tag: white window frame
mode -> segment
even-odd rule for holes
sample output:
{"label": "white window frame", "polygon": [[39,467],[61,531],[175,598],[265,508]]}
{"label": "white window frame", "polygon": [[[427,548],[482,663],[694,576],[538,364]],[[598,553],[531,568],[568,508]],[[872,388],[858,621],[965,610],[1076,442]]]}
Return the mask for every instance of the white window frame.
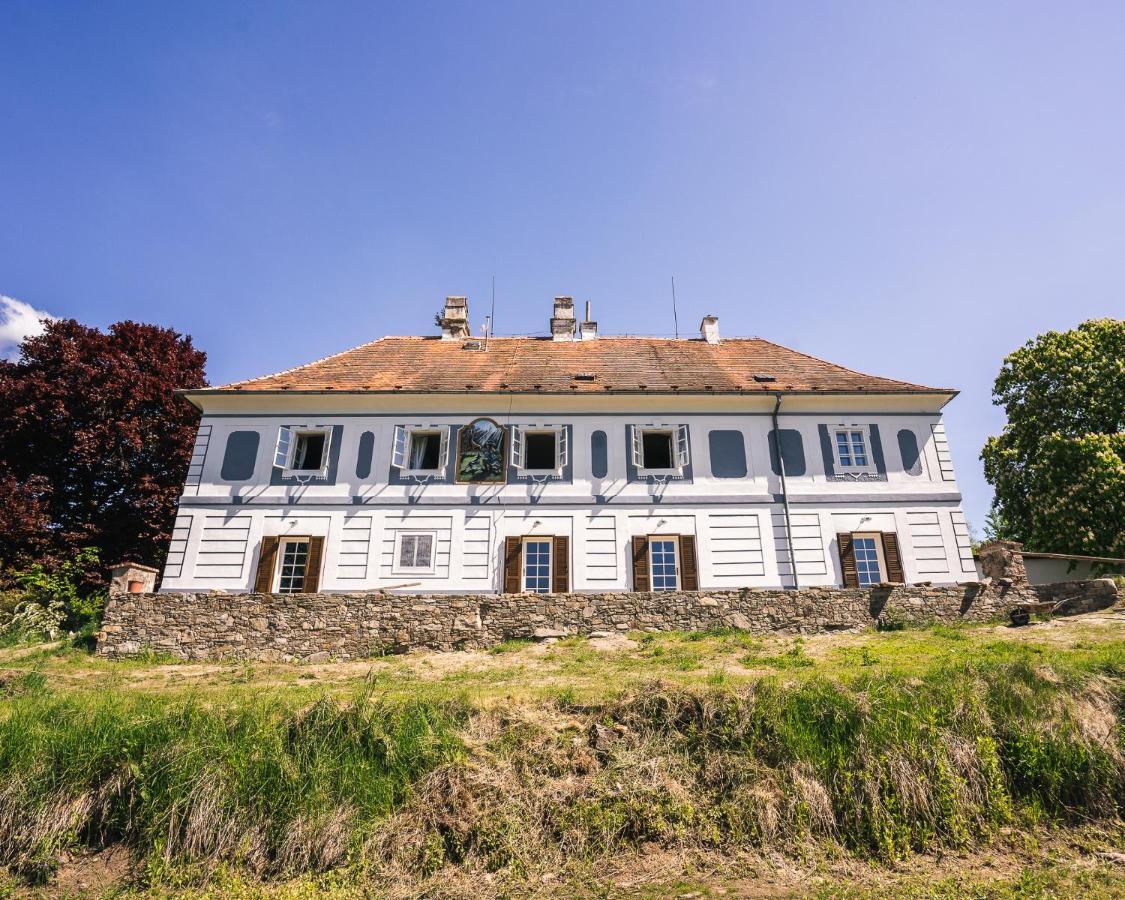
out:
{"label": "white window frame", "polygon": [[281,586],[280,581],[285,555],[286,545],[304,543],[308,545],[306,553],[305,570],[302,581],[302,591],[297,593],[303,592],[309,576],[309,561],[311,554],[312,539],[309,535],[281,537],[278,544],[277,557],[273,577],[271,593],[280,593]]}
{"label": "white window frame", "polygon": [[[852,552],[854,557],[857,539],[873,538],[879,570],[879,579],[871,584],[865,585],[860,581],[860,587],[870,587],[888,581],[888,571],[884,555],[882,532],[855,532],[851,533],[852,541]],[[856,559],[857,579],[859,578],[859,572],[858,559]]]}
{"label": "white window frame", "polygon": [[[393,550],[392,569],[392,574],[434,574],[436,570],[438,543],[437,531],[423,530],[402,529],[396,530]],[[429,537],[431,541],[430,565],[426,567],[414,566],[403,566],[400,561],[401,547],[403,538],[408,536],[415,537]]]}
{"label": "white window frame", "polygon": [[[651,424],[647,425],[634,425],[632,432],[632,461],[639,475],[681,474],[686,465],[690,464],[690,438],[688,426],[684,424],[674,425]],[[643,438],[645,433],[665,433],[670,435],[673,467],[669,468],[648,468],[644,466]]]}
{"label": "white window frame", "polygon": [[[274,466],[282,468],[282,475],[288,477],[300,477],[325,478],[330,464],[333,427],[329,426],[300,426],[286,425],[280,427],[275,448]],[[321,467],[317,469],[294,469],[293,465],[300,436],[324,434],[324,444]]]}
{"label": "white window frame", "polygon": [[[549,474],[561,476],[569,461],[569,448],[566,427],[557,425],[514,425],[512,429],[512,435],[510,457],[512,465],[522,472],[544,475]],[[555,469],[529,469],[526,465],[526,436],[530,434],[542,434],[550,433],[555,435]]]}
{"label": "white window frame", "polygon": [[[834,465],[838,474],[857,474],[876,473],[877,469],[874,459],[869,425],[861,424],[850,425],[844,424],[838,424],[830,427],[830,432]],[[863,440],[867,465],[846,465],[842,463],[837,435],[841,433],[849,433],[849,447],[850,445],[850,432],[860,432]]]}
{"label": "white window frame", "polygon": [[[392,447],[392,467],[399,469],[402,476],[430,476],[443,477],[447,469],[449,454],[449,425],[395,425]],[[414,469],[407,467],[411,454],[412,441],[415,434],[437,434],[439,438],[439,465],[434,469]]]}
{"label": "white window frame", "polygon": [[[649,576],[649,588],[652,592],[672,592],[681,590],[682,580],[682,561],[679,535],[663,535],[647,535],[647,545]],[[666,587],[657,591],[655,584],[655,571],[653,558],[654,546],[656,541],[665,542],[671,542],[673,547],[675,587],[670,591]]]}
{"label": "white window frame", "polygon": [[[548,564],[547,589],[544,593],[551,593],[554,583],[555,561],[555,553],[553,536],[546,535],[538,536],[525,536],[521,538],[520,582],[521,592],[525,593],[529,592],[527,586],[527,565],[528,555],[526,549],[527,543],[546,543],[548,547]],[[540,593],[538,590],[532,593]]]}

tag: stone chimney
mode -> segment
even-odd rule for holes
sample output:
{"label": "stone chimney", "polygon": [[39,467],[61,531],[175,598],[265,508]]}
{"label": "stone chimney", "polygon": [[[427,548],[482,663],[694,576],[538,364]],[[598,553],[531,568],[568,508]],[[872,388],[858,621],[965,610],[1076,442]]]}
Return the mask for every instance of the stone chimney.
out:
{"label": "stone chimney", "polygon": [[443,340],[462,340],[470,337],[470,329],[468,317],[468,305],[466,297],[452,296],[447,296],[443,313],[439,320]]}
{"label": "stone chimney", "polygon": [[720,343],[720,336],[718,322],[718,317],[713,315],[708,315],[703,318],[700,327],[700,333],[702,338],[709,344],[716,344]]}
{"label": "stone chimney", "polygon": [[552,339],[556,341],[574,340],[577,324],[575,317],[573,298],[569,297],[554,297],[553,316],[551,320],[551,329]]}
{"label": "stone chimney", "polygon": [[591,319],[591,301],[586,301],[584,321],[579,324],[579,333],[580,339],[584,341],[593,339],[597,337],[597,322]]}

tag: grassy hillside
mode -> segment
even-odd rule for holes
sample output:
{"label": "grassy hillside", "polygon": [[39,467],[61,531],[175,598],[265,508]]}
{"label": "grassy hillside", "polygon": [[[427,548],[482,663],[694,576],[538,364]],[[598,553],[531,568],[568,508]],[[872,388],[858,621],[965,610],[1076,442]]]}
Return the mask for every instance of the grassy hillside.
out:
{"label": "grassy hillside", "polygon": [[[736,885],[771,855],[821,872],[789,887],[843,894],[919,854],[1001,853],[1051,834],[1106,853],[1121,848],[1125,771],[1120,718],[1125,672],[1122,617],[1111,614],[1017,629],[949,626],[875,634],[766,639],[735,632],[619,636],[500,646],[490,653],[422,654],[316,666],[173,663],[156,659],[110,663],[67,648],[0,650],[0,861],[10,867],[10,887],[70,884],[68,870],[92,851],[116,850],[114,878],[139,890],[295,894],[378,892],[478,896],[484,883],[492,893],[606,893]],[[1110,861],[1091,869],[1013,872],[1013,892],[1028,878],[1111,896],[1125,885]],[[859,884],[828,877],[841,866],[867,866]],[[936,876],[916,888],[936,891]]]}

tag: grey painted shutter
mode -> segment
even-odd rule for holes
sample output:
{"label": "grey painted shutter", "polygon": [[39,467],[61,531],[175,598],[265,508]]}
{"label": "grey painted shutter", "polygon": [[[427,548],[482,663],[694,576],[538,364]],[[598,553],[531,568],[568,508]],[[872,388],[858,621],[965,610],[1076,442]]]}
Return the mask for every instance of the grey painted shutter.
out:
{"label": "grey painted shutter", "polygon": [[836,474],[835,469],[835,454],[833,444],[833,437],[829,430],[828,426],[824,424],[819,424],[818,429],[819,439],[824,467],[825,475],[831,478]]}
{"label": "grey painted shutter", "polygon": [[358,446],[356,469],[356,477],[362,480],[369,477],[371,470],[374,446],[374,433],[370,431],[366,431],[361,435]]}
{"label": "grey painted shutter", "polygon": [[849,588],[859,588],[859,582],[854,549],[853,536],[849,533],[838,533],[837,538],[839,554],[842,566],[843,580],[843,586]]}
{"label": "grey painted shutter", "polygon": [[594,478],[605,478],[608,473],[608,441],[606,432],[597,429],[591,436],[591,458],[592,474]]}
{"label": "grey painted shutter", "polygon": [[221,478],[226,481],[242,481],[250,479],[253,475],[261,436],[257,431],[234,431],[228,435],[221,468]]}
{"label": "grey painted shutter", "polygon": [[918,476],[922,474],[922,468],[920,452],[916,433],[910,429],[901,429],[897,435],[897,439],[904,471],[911,476]]}
{"label": "grey painted shutter", "polygon": [[522,542],[519,537],[508,536],[505,540],[503,582],[503,593],[519,593],[521,589]]}
{"label": "grey painted shutter", "polygon": [[698,568],[695,535],[681,535],[679,539],[680,549],[680,583],[683,589],[689,591],[695,591],[699,589],[698,578]]}
{"label": "grey painted shutter", "polygon": [[887,470],[882,446],[880,433],[878,425],[874,424],[869,424],[869,430],[871,447],[870,451],[877,473],[882,475],[886,475]]}
{"label": "grey painted shutter", "polygon": [[648,539],[644,536],[633,536],[632,541],[633,565],[633,582],[635,591],[646,592],[650,590],[649,562],[648,557]]}
{"label": "grey painted shutter", "polygon": [[276,567],[276,562],[280,539],[276,537],[263,537],[255,581],[255,593],[267,594],[271,592],[273,574]]}
{"label": "grey painted shutter", "polygon": [[569,541],[567,536],[554,536],[552,549],[553,559],[552,593],[567,593],[569,589]]}

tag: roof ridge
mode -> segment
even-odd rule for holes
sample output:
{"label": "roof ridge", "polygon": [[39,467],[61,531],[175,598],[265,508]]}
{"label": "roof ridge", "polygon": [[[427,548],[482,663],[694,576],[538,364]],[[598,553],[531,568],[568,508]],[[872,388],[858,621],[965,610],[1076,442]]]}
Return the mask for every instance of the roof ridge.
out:
{"label": "roof ridge", "polygon": [[338,352],[316,360],[273,373],[228,383],[223,387],[228,388],[289,374],[317,365],[376,344],[387,339],[384,336]]}

